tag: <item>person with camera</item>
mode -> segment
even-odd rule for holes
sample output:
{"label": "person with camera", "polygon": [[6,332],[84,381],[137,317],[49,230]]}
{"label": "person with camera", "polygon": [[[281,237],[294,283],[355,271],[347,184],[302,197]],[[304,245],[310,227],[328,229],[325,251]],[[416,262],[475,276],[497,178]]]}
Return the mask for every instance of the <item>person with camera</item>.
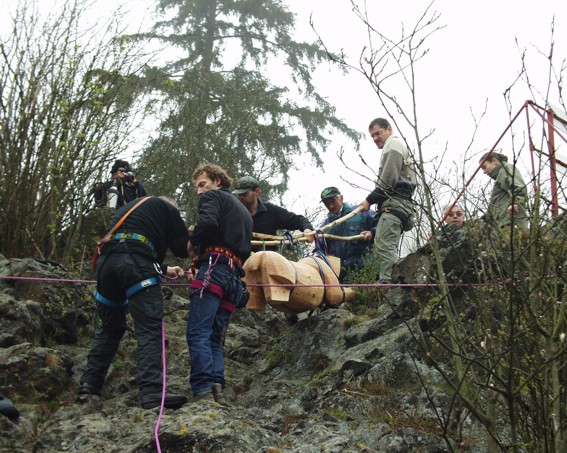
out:
{"label": "person with camera", "polygon": [[112,184],[108,191],[107,200],[107,206],[118,209],[128,203],[138,198],[145,197],[147,193],[141,182],[137,180],[130,165],[127,161],[118,159],[115,162],[111,170],[112,176]]}

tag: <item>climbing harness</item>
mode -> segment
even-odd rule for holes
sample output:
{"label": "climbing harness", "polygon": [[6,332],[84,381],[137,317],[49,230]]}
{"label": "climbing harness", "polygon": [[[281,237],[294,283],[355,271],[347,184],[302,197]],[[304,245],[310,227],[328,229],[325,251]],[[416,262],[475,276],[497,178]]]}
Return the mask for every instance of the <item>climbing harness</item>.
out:
{"label": "climbing harness", "polygon": [[94,273],[96,269],[96,264],[101,253],[102,248],[106,243],[110,241],[113,234],[122,224],[131,213],[138,207],[143,203],[153,197],[144,197],[133,206],[114,226],[103,238],[99,243],[98,243],[92,258],[92,269]]}
{"label": "climbing harness", "polygon": [[155,255],[156,251],[155,247],[151,241],[147,238],[141,234],[135,233],[119,233],[113,234],[110,238],[110,240],[117,240],[115,239],[121,240],[128,239],[137,240],[143,243],[149,247]]}
{"label": "climbing harness", "polygon": [[408,231],[412,229],[414,225],[413,224],[413,220],[411,214],[409,215],[404,211],[400,209],[393,207],[387,207],[380,209],[378,217],[384,213],[388,213],[395,216],[400,220],[403,231]]}
{"label": "climbing harness", "polygon": [[203,295],[203,291],[205,290],[209,290],[209,289],[211,285],[211,274],[214,267],[217,263],[219,259],[220,255],[221,254],[216,254],[216,258],[214,264],[212,261],[213,256],[212,253],[209,257],[208,267],[204,274],[204,277],[202,281],[202,285],[200,291],[200,296],[202,299]]}
{"label": "climbing harness", "polygon": [[93,294],[96,300],[103,304],[113,308],[122,308],[126,307],[130,298],[138,292],[146,288],[153,286],[158,285],[162,277],[152,277],[148,278],[136,283],[130,287],[126,291],[126,300],[122,301],[115,301],[110,299],[100,294],[96,289]]}
{"label": "climbing harness", "polygon": [[205,249],[203,253],[204,255],[208,254],[212,254],[223,255],[227,258],[237,263],[242,268],[242,260],[231,250],[227,248],[219,246],[210,246]]}

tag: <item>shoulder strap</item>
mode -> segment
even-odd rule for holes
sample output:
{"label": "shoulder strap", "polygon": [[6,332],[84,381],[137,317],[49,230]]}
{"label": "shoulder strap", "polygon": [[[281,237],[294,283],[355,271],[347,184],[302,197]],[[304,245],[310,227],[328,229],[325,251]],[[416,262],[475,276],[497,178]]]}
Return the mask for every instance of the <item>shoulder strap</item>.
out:
{"label": "shoulder strap", "polygon": [[143,203],[153,197],[144,197],[137,202],[114,226],[103,238],[99,243],[98,241],[97,247],[94,252],[92,262],[92,268],[94,273],[98,257],[101,253],[101,250],[104,244],[108,242],[113,234],[122,224],[129,215],[137,208]]}

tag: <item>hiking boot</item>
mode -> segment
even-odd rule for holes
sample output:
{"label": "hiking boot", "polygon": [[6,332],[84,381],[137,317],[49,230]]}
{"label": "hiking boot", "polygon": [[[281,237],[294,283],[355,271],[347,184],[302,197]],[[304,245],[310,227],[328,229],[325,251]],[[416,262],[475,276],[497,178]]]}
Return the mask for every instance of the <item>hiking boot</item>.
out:
{"label": "hiking boot", "polygon": [[[140,397],[141,405],[143,409],[150,409],[160,407],[162,398],[162,393],[151,393]],[[183,395],[179,395],[166,393],[164,401],[164,407],[172,409],[176,409],[184,405],[187,401],[187,397]]]}
{"label": "hiking boot", "polygon": [[79,390],[79,395],[90,395],[101,396],[101,391],[97,389],[92,385],[88,383],[84,382],[86,383],[81,383]]}
{"label": "hiking boot", "polygon": [[0,413],[6,416],[15,423],[19,417],[19,412],[17,408],[13,404],[11,400],[0,395]]}
{"label": "hiking boot", "polygon": [[214,398],[215,401],[219,404],[226,407],[230,407],[231,405],[228,401],[223,393],[222,385],[218,383],[216,383],[215,385],[214,383],[212,390],[212,394]]}
{"label": "hiking boot", "polygon": [[193,397],[193,402],[216,401],[215,400],[215,399],[212,392],[208,391],[210,392],[203,392],[199,394],[195,394]]}

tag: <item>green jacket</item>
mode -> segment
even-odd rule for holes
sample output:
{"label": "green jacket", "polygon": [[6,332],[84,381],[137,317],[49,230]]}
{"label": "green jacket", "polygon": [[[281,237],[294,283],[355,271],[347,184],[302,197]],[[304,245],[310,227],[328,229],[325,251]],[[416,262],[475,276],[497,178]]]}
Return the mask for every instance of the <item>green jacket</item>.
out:
{"label": "green jacket", "polygon": [[439,245],[440,253],[443,258],[449,254],[452,251],[460,246],[466,239],[468,234],[466,223],[461,226],[454,224],[449,225],[445,224],[439,229],[435,235]]}
{"label": "green jacket", "polygon": [[527,217],[526,206],[528,194],[524,181],[519,171],[512,165],[506,162],[504,162],[494,168],[495,169],[488,175],[496,181],[495,182],[491,195],[487,213],[486,220],[496,227],[501,228],[509,226],[511,222],[511,218],[508,212],[508,207],[512,204],[516,204],[519,208],[519,212],[514,214],[514,218],[515,224],[521,227],[527,227]]}

